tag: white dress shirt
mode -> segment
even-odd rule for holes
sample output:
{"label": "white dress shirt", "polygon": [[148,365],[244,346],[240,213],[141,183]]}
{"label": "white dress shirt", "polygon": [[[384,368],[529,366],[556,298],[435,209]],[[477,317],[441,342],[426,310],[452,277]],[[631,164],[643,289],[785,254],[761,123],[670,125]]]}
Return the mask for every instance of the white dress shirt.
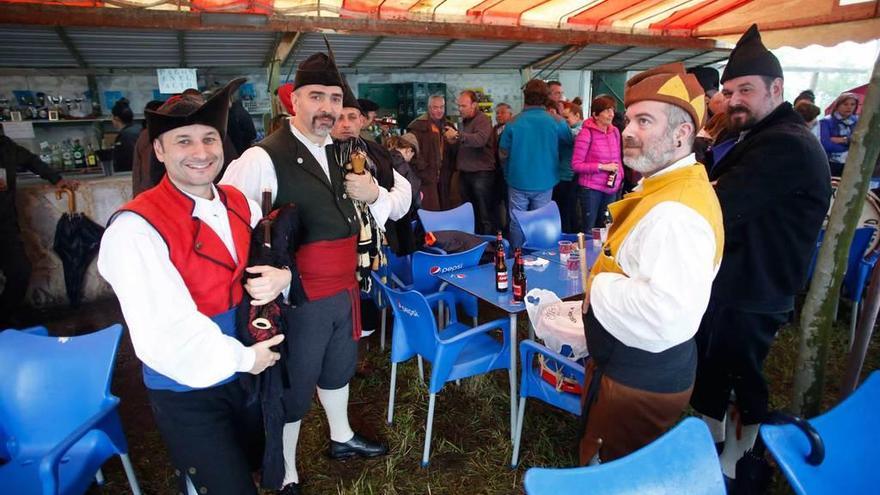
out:
{"label": "white dress shirt", "polygon": [[[216,324],[198,310],[180,274],[171,262],[168,247],[157,231],[139,215],[131,212],[121,212],[103,234],[97,265],[100,275],[109,282],[118,298],[128,327],[137,357],[154,370],[184,385],[195,388],[207,387],[227,378],[236,372],[246,372],[253,368],[256,353],[233,337],[224,335]],[[218,235],[233,258],[237,258],[226,209],[214,188],[214,198],[209,200],[189,195],[195,202],[193,217],[199,218]],[[248,201],[251,213],[251,227],[262,217],[260,208],[254,201]]]}
{"label": "white dress shirt", "polygon": [[[230,163],[220,183],[233,185],[240,190],[249,198],[255,201],[261,200],[263,190],[271,189],[273,202],[277,195],[278,183],[274,165],[270,156],[264,149],[258,146],[251,146],[239,158]],[[394,185],[390,191],[378,185],[379,194],[376,200],[368,206],[377,224],[383,229],[388,220],[398,220],[408,212],[412,199],[411,186],[403,176],[394,171]],[[316,144],[308,140],[290,121],[289,125],[294,136],[306,147],[319,163],[329,180],[330,175],[325,146],[332,144],[332,138],[328,135],[322,144]]]}
{"label": "white dress shirt", "polygon": [[[597,319],[609,333],[626,345],[655,353],[660,352],[686,341],[695,335],[708,303],[713,280],[721,263],[715,263],[716,241],[713,229],[709,222],[692,208],[675,201],[665,201],[657,204],[640,220],[624,239],[616,256],[616,261],[627,275],[608,272],[600,273],[593,278],[590,293],[590,304]],[[694,164],[694,155],[690,155],[656,174],[660,175]]]}

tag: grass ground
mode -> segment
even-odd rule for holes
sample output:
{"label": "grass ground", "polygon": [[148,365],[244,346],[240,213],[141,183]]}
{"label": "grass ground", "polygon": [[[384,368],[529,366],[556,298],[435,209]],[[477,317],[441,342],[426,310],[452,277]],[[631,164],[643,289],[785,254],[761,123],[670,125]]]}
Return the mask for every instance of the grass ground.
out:
{"label": "grass ground", "polygon": [[[304,420],[297,460],[307,494],[395,495],[442,494],[521,494],[522,477],[528,466],[571,466],[575,461],[574,449],[577,432],[577,418],[533,400],[528,402],[519,469],[509,469],[511,452],[507,374],[501,371],[444,388],[437,399],[430,467],[420,468],[428,397],[427,390],[419,384],[415,361],[400,366],[394,420],[392,426],[385,423],[390,368],[387,351],[380,353],[376,333],[366,356],[373,373],[352,380],[350,419],[356,431],[387,442],[391,449],[390,456],[372,460],[330,461],[325,454],[328,444],[327,424],[317,402]],[[120,348],[112,391],[121,398],[121,414],[134,466],[145,494],[175,493],[173,472],[154,424],[140,376],[140,366],[126,335]],[[778,336],[766,364],[773,408],[785,408],[789,402],[798,339],[795,329],[787,326]],[[34,315],[35,322],[47,322],[53,334],[68,335],[99,328],[122,319],[115,300],[90,305],[74,314],[42,313]],[[835,402],[845,359],[844,324],[836,334],[826,385],[826,408]],[[105,468],[106,486],[92,489],[89,494],[124,494],[130,492],[118,461],[110,461]],[[880,369],[880,345],[875,337],[864,369]],[[783,479],[776,479],[772,493],[790,493]],[[482,321],[501,316],[487,307],[481,307]],[[525,323],[521,321],[519,338],[526,336]]]}

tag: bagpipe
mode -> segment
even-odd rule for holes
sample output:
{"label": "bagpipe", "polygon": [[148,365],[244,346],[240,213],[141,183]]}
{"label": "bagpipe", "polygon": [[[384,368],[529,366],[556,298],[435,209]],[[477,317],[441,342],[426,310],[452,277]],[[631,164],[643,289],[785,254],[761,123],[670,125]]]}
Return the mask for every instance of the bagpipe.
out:
{"label": "bagpipe", "polygon": [[[365,202],[357,200],[352,200],[360,226],[358,237],[357,254],[358,258],[356,274],[360,289],[364,292],[370,292],[372,287],[371,271],[378,271],[387,263],[382,248],[386,243],[384,235]],[[366,145],[358,138],[337,142],[337,162],[347,173],[364,174],[367,168],[367,158]]]}

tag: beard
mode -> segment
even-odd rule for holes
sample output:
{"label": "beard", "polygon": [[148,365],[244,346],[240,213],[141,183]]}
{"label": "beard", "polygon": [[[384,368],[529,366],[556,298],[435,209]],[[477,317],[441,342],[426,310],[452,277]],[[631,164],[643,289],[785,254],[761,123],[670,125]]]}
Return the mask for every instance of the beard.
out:
{"label": "beard", "polygon": [[[625,165],[645,176],[650,176],[655,172],[664,168],[671,163],[675,153],[675,144],[671,133],[667,133],[656,139],[649,141],[642,142],[631,136],[624,137],[624,154],[623,161]],[[627,150],[635,150],[638,149],[642,151],[638,156],[626,156]]]}
{"label": "beard", "polygon": [[[326,136],[331,132],[336,122],[336,118],[333,114],[326,112],[322,112],[313,116],[311,123],[312,132],[316,135],[321,136]],[[321,119],[329,119],[329,122],[323,121]]]}
{"label": "beard", "polygon": [[728,129],[729,129],[735,132],[739,132],[750,129],[756,125],[759,120],[751,110],[744,106],[738,105],[736,106],[728,107]]}

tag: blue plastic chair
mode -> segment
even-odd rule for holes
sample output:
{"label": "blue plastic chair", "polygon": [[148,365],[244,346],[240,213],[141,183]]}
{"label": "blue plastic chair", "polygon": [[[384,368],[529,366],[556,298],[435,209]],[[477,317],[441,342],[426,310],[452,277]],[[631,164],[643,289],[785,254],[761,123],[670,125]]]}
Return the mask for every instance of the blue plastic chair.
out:
{"label": "blue plastic chair", "polygon": [[[510,362],[511,330],[508,318],[495,320],[472,328],[458,322],[455,312],[450,312],[450,324],[439,330],[427,299],[417,291],[398,291],[385,286],[385,291],[395,316],[391,348],[392,367],[388,409],[388,423],[393,422],[393,414],[398,364],[418,355],[432,363],[429,385],[429,402],[422,462],[423,468],[428,465],[436,396],[447,382],[487,373],[494,370],[507,369],[510,382],[511,396],[511,421],[516,401],[513,392],[515,373]],[[439,291],[435,297],[446,300],[447,304],[454,304],[453,294]],[[499,341],[488,334],[496,329],[502,330],[503,340]]]}
{"label": "blue plastic chair", "polygon": [[827,493],[858,494],[877,493],[880,482],[880,472],[875,465],[880,455],[880,427],[877,422],[877,406],[880,402],[880,372],[874,371],[852,395],[824,414],[809,420],[810,424],[820,436],[826,454],[816,466],[807,461],[812,449],[806,436],[795,425],[762,425],[760,429],[761,438],[796,494],[823,494]]}
{"label": "blue plastic chair", "polygon": [[705,423],[695,418],[686,418],[674,428],[650,444],[622,458],[595,466],[564,469],[532,468],[527,471],[524,480],[525,492],[529,495],[607,495],[640,494],[663,495],[713,495],[726,493],[722,472],[711,435]]}
{"label": "blue plastic chair", "polygon": [[[434,275],[469,267],[477,266],[486,248],[487,243],[482,243],[467,251],[451,254],[435,254],[418,251],[411,255],[411,275],[412,283],[408,285],[397,285],[402,289],[418,291],[426,297],[433,307],[437,307],[439,312],[438,319],[441,323],[445,321],[444,314],[437,302],[432,295],[440,291],[444,282]],[[467,315],[472,318],[472,322],[476,326],[478,318],[478,301],[476,297],[460,289],[453,287],[447,287],[442,290],[453,294],[456,305],[448,306],[450,312],[460,304]]]}
{"label": "blue plastic chair", "polygon": [[584,367],[577,363],[531,340],[525,340],[520,343],[520,352],[522,367],[519,393],[520,397],[511,463],[511,467],[515,469],[518,463],[518,457],[519,453],[526,401],[528,397],[533,397],[575,415],[580,416],[582,408],[579,395],[558,390],[552,385],[541,378],[540,367],[535,365],[534,361],[537,356],[543,356],[546,362],[551,363],[568,376],[577,379],[580,383],[584,383]]}
{"label": "blue plastic chair", "polygon": [[852,305],[849,340],[851,346],[854,339],[856,326],[860,304],[864,294],[867,283],[880,255],[876,250],[865,254],[875,233],[876,229],[872,227],[863,227],[856,229],[850,248],[846,271],[843,282],[841,292],[842,297],[851,301]]}
{"label": "blue plastic chair", "polygon": [[[401,257],[396,256],[386,245],[383,249],[387,263],[377,271],[374,280],[378,280],[383,281],[391,286],[404,286],[412,284],[411,265],[411,259],[409,255]],[[387,317],[387,302],[382,289],[378,285],[374,284],[368,296],[375,304],[380,311],[380,350],[384,352],[386,339]]]}
{"label": "blue plastic chair", "polygon": [[19,332],[0,332],[0,417],[9,462],[0,466],[0,492],[21,495],[83,494],[95,478],[101,483],[100,468],[112,455],[119,455],[134,494],[140,495],[140,489],[127,454],[128,450],[117,407],[120,400],[109,391],[116,353],[122,330],[121,325],[117,324],[100,331],[79,337],[50,338]]}
{"label": "blue plastic chair", "polygon": [[559,240],[569,240],[573,242],[577,240],[577,234],[566,234],[562,233],[560,212],[556,203],[552,201],[546,205],[535,210],[528,211],[512,210],[513,214],[519,222],[524,238],[523,250],[540,250],[557,249]]}
{"label": "blue plastic chair", "polygon": [[37,336],[42,336],[46,337],[49,336],[48,329],[44,326],[32,326],[34,327],[29,327],[21,329],[14,329],[10,328],[5,330],[10,330],[17,331]]}

